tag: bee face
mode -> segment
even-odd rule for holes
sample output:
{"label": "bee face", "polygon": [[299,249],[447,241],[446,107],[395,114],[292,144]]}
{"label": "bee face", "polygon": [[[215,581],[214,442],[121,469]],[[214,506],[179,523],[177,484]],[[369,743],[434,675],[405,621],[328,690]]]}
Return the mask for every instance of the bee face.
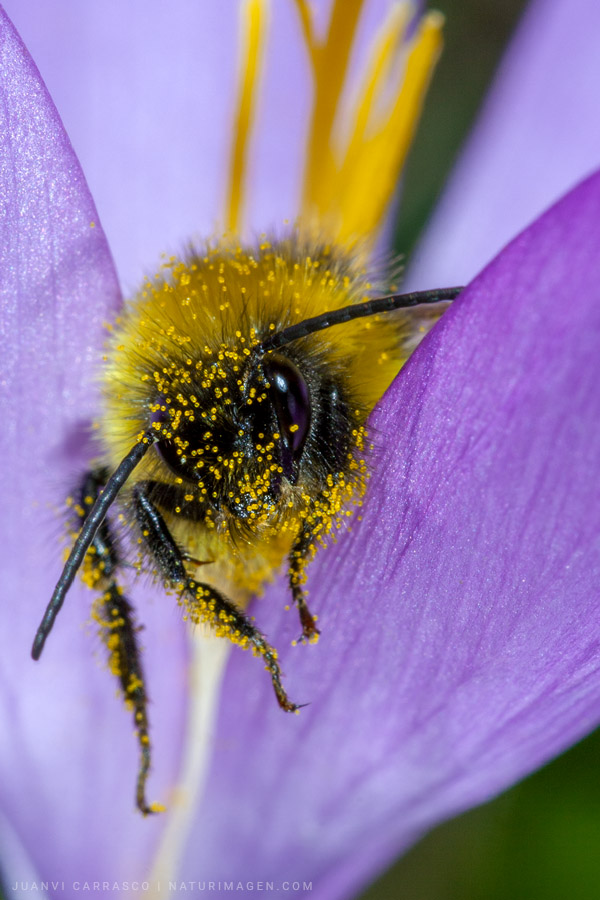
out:
{"label": "bee face", "polygon": [[156,451],[171,473],[191,490],[196,486],[215,510],[226,509],[233,517],[249,523],[273,512],[280,500],[285,486],[297,484],[301,461],[311,422],[311,399],[307,383],[297,366],[282,356],[248,361],[240,367],[238,350],[230,349],[218,363],[198,362],[188,385],[182,386],[176,382],[163,392],[154,406],[154,420],[163,426],[173,424],[172,436],[157,441]]}
{"label": "bee face", "polygon": [[324,361],[315,361],[300,348],[290,354],[274,353],[247,356],[235,346],[220,350],[217,360],[204,358],[188,364],[184,377],[179,373],[161,382],[161,392],[150,405],[150,424],[157,424],[170,435],[157,441],[154,451],[166,469],[162,477],[174,476],[178,483],[205,508],[251,528],[260,528],[278,517],[308,491],[311,495],[327,488],[328,480],[347,467],[350,444],[346,437],[350,407]]}

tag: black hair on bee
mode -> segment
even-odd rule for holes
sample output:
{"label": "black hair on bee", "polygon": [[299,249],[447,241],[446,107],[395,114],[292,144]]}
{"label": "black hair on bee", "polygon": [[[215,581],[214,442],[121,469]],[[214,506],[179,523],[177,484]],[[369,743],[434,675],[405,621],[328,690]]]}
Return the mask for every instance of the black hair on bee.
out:
{"label": "black hair on bee", "polygon": [[406,310],[455,299],[461,287],[364,299],[369,289],[365,275],[343,253],[324,248],[309,249],[293,238],[253,249],[222,245],[169,262],[155,278],[147,281],[113,328],[103,380],[104,406],[99,422],[101,457],[77,485],[71,505],[73,529],[79,532],[34,639],[32,657],[37,660],[78,570],[87,584],[99,591],[93,614],[109,654],[109,665],[134,716],[140,752],[136,791],[136,806],[145,815],[161,808],[146,801],[146,784],[151,761],[146,689],[133,609],[116,580],[126,560],[106,514],[118,497],[124,520],[150,566],[168,590],[176,591],[189,619],[210,624],[216,633],[262,657],[281,708],[296,712],[283,687],[277,654],[242,609],[276,572],[287,556],[290,591],[299,613],[303,642],[315,641],[320,633],[304,596],[305,568],[329,533],[362,501],[368,475],[365,444],[367,416],[409,353],[411,343],[434,319],[412,320]]}

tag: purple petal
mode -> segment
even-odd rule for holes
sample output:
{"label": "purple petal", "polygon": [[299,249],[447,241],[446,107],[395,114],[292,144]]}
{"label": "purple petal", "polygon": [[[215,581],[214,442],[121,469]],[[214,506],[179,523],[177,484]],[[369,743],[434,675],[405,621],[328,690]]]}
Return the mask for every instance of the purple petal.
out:
{"label": "purple petal", "polygon": [[255,608],[258,623],[280,648],[291,696],[312,704],[293,719],[277,710],[268,681],[251,655],[235,652],[226,676],[213,765],[182,868],[181,878],[311,881],[313,897],[345,897],[436,822],[494,795],[585,734],[600,721],[600,511],[598,477],[600,462],[600,172],[572,192],[519,237],[478,277],[414,355],[373,416],[377,463],[360,524],[341,538],[336,550],[321,551],[308,573],[311,605],[319,614],[323,635],[317,647],[287,647],[299,629],[294,614],[281,612],[287,592],[277,584]]}
{"label": "purple petal", "polygon": [[[133,788],[137,764],[131,717],[115,697],[116,688],[96,657],[102,657],[99,641],[81,627],[89,617],[89,592],[74,588],[39,664],[29,658],[32,639],[61,567],[64,499],[90,459],[87,427],[99,401],[93,382],[104,337],[103,323],[120,305],[120,294],[110,253],[83,175],[56,112],[35,67],[5,15],[0,8],[0,75],[3,165],[0,173],[2,280],[2,424],[0,453],[4,469],[0,547],[2,590],[0,641],[0,807],[3,831],[30,853],[34,867],[42,877],[128,877],[143,872],[162,824],[143,821],[133,813]],[[160,613],[162,682],[150,686],[157,710],[152,710],[157,736],[157,765],[151,789],[163,798],[174,782],[179,761],[185,702],[185,655],[178,616]],[[157,627],[148,630],[145,643],[156,649]],[[11,860],[2,860],[6,874]]]}
{"label": "purple petal", "polygon": [[442,198],[409,272],[408,288],[467,283],[492,258],[506,242],[560,196],[600,164],[600,119],[597,86],[600,82],[600,5],[594,0],[536,0],[531,5],[504,60],[479,121]]}

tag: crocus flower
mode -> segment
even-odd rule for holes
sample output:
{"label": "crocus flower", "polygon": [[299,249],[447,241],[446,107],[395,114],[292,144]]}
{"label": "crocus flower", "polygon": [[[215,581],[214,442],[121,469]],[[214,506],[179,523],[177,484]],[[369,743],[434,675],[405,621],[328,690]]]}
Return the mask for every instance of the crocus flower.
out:
{"label": "crocus flower", "polygon": [[[370,876],[434,823],[501,790],[598,724],[599,711],[597,595],[600,546],[596,478],[600,456],[598,392],[600,175],[591,176],[527,229],[483,271],[414,355],[373,415],[377,460],[360,524],[317,557],[310,571],[311,604],[320,611],[324,634],[319,646],[285,652],[286,675],[312,703],[300,716],[283,721],[251,657],[233,653],[225,674],[201,801],[172,819],[142,820],[130,811],[135,748],[127,743],[129,724],[105,673],[90,656],[95,643],[79,626],[85,615],[86,591],[74,592],[38,669],[27,658],[32,635],[52,581],[57,547],[57,508],[85,454],[78,425],[95,414],[90,378],[102,338],[102,321],[119,307],[119,292],[107,246],[78,166],[33,70],[3,19],[1,64],[7,98],[2,268],[7,300],[3,352],[3,455],[5,471],[2,550],[4,583],[0,761],[1,863],[7,885],[27,877],[80,883],[172,878],[179,882],[312,883],[312,897],[348,897]],[[192,767],[183,750],[190,742],[187,696],[191,655],[177,615],[158,591],[143,609],[149,676],[156,747],[153,786],[158,795]],[[254,609],[261,625],[282,649],[295,634],[295,621],[282,610],[282,585],[273,585]],[[198,697],[194,726],[210,725],[210,712]]]}

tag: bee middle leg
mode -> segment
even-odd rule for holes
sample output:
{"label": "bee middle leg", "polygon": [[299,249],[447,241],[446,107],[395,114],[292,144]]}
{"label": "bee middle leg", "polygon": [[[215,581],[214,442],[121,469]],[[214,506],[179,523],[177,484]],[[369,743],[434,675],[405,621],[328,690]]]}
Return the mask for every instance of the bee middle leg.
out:
{"label": "bee middle leg", "polygon": [[[133,713],[140,755],[136,787],[136,806],[145,815],[158,811],[161,807],[146,803],[145,788],[151,764],[151,749],[147,708],[148,703],[137,633],[139,629],[135,624],[133,608],[124,595],[116,579],[117,572],[122,563],[119,550],[108,523],[105,519],[98,529],[84,562],[83,571],[84,582],[102,592],[94,605],[93,616],[100,628],[100,633],[109,655],[109,668],[119,681],[125,704]],[[98,495],[106,483],[107,473],[102,470],[95,470],[86,473],[79,485],[74,508],[78,526],[82,526]]]}
{"label": "bee middle leg", "polygon": [[300,707],[290,701],[282,685],[282,674],[277,659],[277,652],[267,641],[265,637],[236,605],[211,585],[191,579],[186,572],[184,554],[172,536],[162,515],[149,498],[142,484],[136,486],[133,493],[134,513],[144,543],[153,558],[162,577],[173,584],[182,586],[184,602],[190,619],[196,624],[207,622],[218,636],[223,636],[244,648],[251,647],[256,655],[261,656],[270,675],[279,705],[286,711],[296,711]]}
{"label": "bee middle leg", "polygon": [[305,569],[313,548],[314,536],[312,532],[305,530],[301,534],[290,552],[288,574],[290,588],[294,602],[298,610],[302,631],[301,640],[307,642],[317,642],[320,632],[316,625],[316,619],[311,613],[307,604],[303,585],[305,581]]}

